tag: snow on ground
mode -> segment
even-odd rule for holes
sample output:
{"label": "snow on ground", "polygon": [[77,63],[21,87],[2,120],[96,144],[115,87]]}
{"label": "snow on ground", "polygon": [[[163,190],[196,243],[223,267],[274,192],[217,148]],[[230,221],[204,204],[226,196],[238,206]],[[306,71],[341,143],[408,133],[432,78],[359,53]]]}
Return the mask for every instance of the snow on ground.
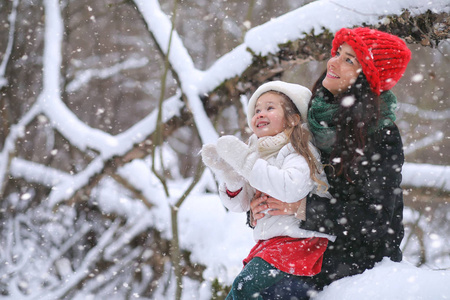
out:
{"label": "snow on ground", "polygon": [[345,278],[333,283],[319,294],[315,300],[358,300],[362,299],[367,300],[417,300],[421,299],[425,300],[450,299],[450,271],[420,269],[406,262],[396,263],[386,258],[376,265],[374,269],[368,270],[363,274]]}
{"label": "snow on ground", "polygon": [[[180,210],[181,245],[192,250],[192,258],[196,261],[207,266],[203,276],[207,282],[217,277],[223,285],[230,285],[242,267],[242,259],[247,255],[254,243],[251,229],[245,224],[247,216],[243,213],[227,212],[221,204],[217,194],[194,194],[187,198]],[[405,260],[399,264],[386,259],[376,265],[374,269],[368,270],[362,274],[342,279],[332,284],[314,298],[318,300],[412,300],[427,300],[450,299],[450,269],[442,270],[433,270],[427,267],[418,268]],[[183,299],[210,299],[210,294],[206,292],[210,287],[210,283],[204,283],[197,292],[198,287],[186,290]],[[409,210],[405,215],[406,221],[414,221],[417,216]],[[440,244],[441,248],[449,245]]]}

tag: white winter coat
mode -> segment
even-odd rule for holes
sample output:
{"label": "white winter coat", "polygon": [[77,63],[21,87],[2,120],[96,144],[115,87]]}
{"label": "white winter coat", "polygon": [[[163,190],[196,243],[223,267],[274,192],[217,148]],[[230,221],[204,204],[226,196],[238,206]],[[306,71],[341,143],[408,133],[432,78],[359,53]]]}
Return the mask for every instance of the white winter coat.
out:
{"label": "white winter coat", "polygon": [[[250,210],[250,201],[251,201],[256,189],[264,193],[287,203],[293,203],[305,197],[311,192],[318,194],[317,185],[310,177],[310,169],[304,157],[298,154],[290,143],[288,143],[280,149],[277,155],[272,156],[266,160],[259,158],[254,165],[247,182],[243,178],[242,185],[242,190],[236,197],[231,198],[227,195],[225,183],[222,183],[219,190],[220,197],[225,207],[234,212],[246,212]],[[299,228],[300,220],[293,215],[287,215],[271,216],[267,213],[263,218],[258,220],[254,230],[254,237],[255,241],[268,239],[279,236],[289,236],[295,238],[322,237],[334,241],[336,237],[314,231],[310,231]],[[314,154],[318,160],[320,159],[317,150],[311,145]],[[327,182],[324,172],[321,173],[320,179]]]}

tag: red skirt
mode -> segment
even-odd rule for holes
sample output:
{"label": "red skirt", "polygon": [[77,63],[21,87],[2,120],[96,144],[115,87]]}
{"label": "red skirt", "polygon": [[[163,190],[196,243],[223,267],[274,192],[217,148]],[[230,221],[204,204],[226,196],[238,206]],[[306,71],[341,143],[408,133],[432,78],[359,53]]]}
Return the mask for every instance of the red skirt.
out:
{"label": "red skirt", "polygon": [[249,261],[255,257],[259,257],[278,269],[286,273],[299,276],[312,276],[318,274],[322,268],[323,254],[327,247],[328,239],[315,237],[311,238],[293,238],[284,236],[282,237],[275,237],[268,240],[260,240],[252,249],[247,257],[243,261],[245,266]]}

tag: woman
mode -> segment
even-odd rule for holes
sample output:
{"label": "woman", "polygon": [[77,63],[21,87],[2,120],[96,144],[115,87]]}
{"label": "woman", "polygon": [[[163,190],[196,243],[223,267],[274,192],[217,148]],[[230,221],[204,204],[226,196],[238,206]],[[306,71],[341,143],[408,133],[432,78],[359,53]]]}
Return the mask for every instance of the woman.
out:
{"label": "woman", "polygon": [[308,114],[308,124],[316,145],[321,150],[322,162],[326,167],[327,178],[330,186],[331,200],[312,194],[293,205],[287,205],[273,198],[259,197],[252,202],[250,215],[253,223],[261,218],[261,212],[269,208],[272,215],[297,213],[304,212],[306,217],[300,228],[317,231],[337,236],[336,241],[329,244],[324,256],[322,272],[311,278],[306,277],[300,281],[279,283],[276,289],[266,290],[265,299],[277,299],[273,293],[281,294],[279,299],[283,299],[283,291],[293,290],[291,295],[298,295],[306,292],[304,287],[315,283],[317,290],[343,277],[361,273],[386,257],[394,261],[401,261],[402,257],[400,246],[403,235],[402,215],[403,207],[402,191],[400,187],[401,179],[401,170],[404,159],[400,134],[395,122],[396,98],[390,90],[402,76],[411,57],[411,53],[404,42],[397,37],[380,31],[367,28],[344,29],[337,32],[332,44],[332,56],[327,63],[327,70],[319,79],[313,89],[313,95]]}

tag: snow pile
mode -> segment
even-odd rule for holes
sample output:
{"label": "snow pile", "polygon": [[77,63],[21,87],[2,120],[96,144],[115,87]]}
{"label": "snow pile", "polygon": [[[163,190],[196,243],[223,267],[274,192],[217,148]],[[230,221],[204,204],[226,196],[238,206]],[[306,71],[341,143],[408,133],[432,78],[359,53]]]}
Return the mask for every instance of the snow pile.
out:
{"label": "snow pile", "polygon": [[333,283],[322,291],[314,300],[358,300],[362,299],[367,300],[418,300],[420,299],[427,300],[450,299],[450,271],[440,271],[421,269],[417,268],[406,262],[396,263],[386,258],[372,269],[365,271],[363,274],[345,278]]}

